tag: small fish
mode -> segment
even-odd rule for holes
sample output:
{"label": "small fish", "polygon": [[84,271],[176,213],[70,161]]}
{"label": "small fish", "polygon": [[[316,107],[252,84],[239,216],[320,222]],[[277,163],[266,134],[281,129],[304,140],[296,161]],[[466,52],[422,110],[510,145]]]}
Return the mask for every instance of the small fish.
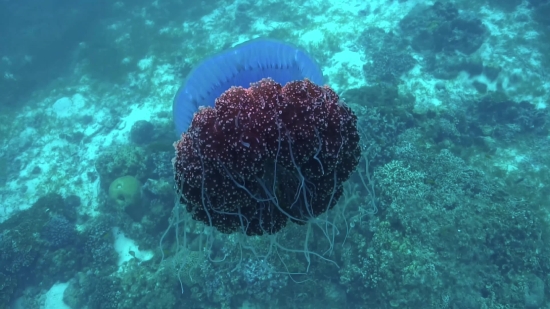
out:
{"label": "small fish", "polygon": [[425,178],[424,183],[430,185],[435,185],[436,183],[434,179],[426,179]]}
{"label": "small fish", "polygon": [[515,181],[514,180],[514,184],[518,184],[524,181],[526,179],[523,177],[521,177]]}

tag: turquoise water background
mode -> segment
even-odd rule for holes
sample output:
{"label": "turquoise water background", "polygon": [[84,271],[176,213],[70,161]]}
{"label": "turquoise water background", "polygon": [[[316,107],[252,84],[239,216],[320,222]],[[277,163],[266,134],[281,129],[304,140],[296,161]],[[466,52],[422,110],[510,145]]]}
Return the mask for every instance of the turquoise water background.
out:
{"label": "turquoise water background", "polygon": [[[530,308],[550,308],[548,289],[550,282],[550,142],[549,138],[550,68],[550,2],[546,0],[376,1],[199,1],[176,0],[132,1],[0,0],[0,309],[253,308]],[[189,72],[204,59],[255,38],[270,38],[299,46],[315,59],[324,74],[325,82],[357,116],[361,142],[361,161],[343,189],[337,206],[304,225],[290,223],[276,235],[252,236],[219,233],[216,229],[193,219],[177,201],[173,168],[175,134],[172,113],[173,99]]]}

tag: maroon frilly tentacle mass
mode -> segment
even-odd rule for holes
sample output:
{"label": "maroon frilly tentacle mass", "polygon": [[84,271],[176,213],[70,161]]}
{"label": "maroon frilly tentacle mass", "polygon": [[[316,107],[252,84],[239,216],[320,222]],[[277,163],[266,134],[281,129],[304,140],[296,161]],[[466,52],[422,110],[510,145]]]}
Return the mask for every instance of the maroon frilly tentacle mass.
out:
{"label": "maroon frilly tentacle mass", "polygon": [[336,93],[328,87],[317,86],[308,80],[291,82],[283,86],[270,79],[263,79],[247,89],[236,87],[229,89],[216,100],[215,108],[203,108],[196,113],[189,129],[176,144],[176,156],[174,160],[176,186],[181,200],[193,217],[226,233],[241,231],[249,235],[273,234],[284,227],[289,220],[302,224],[332,208],[342,194],[342,184],[357,166],[360,154],[357,118],[349,108],[340,102]]}

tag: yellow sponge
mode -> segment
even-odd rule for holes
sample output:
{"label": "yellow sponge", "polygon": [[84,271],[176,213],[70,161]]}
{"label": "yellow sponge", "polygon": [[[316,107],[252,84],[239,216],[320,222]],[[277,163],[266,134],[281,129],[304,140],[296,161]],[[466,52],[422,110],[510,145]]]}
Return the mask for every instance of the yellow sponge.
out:
{"label": "yellow sponge", "polygon": [[116,179],[112,182],[109,188],[109,195],[114,202],[120,207],[124,210],[129,206],[137,206],[137,205],[141,199],[141,184],[135,177],[131,176],[124,176]]}

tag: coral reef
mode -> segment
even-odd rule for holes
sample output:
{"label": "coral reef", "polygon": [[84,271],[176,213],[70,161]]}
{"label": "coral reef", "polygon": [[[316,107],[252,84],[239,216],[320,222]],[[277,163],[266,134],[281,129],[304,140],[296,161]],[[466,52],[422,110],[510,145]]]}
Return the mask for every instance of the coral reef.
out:
{"label": "coral reef", "polygon": [[400,28],[409,38],[411,42],[411,46],[418,51],[429,51],[435,53],[441,52],[448,53],[452,53],[456,51],[469,55],[476,51],[481,45],[489,34],[488,29],[482,22],[482,21],[470,12],[461,12],[451,3],[446,3],[438,1],[431,6],[419,5],[400,21]]}
{"label": "coral reef", "polygon": [[[62,308],[61,299],[73,309],[136,309],[303,308],[456,309],[549,308],[550,238],[550,143],[548,126],[550,97],[550,0],[377,1],[343,5],[336,1],[238,1],[229,5],[222,1],[94,1],[43,0],[37,1],[0,1],[0,141],[0,308]],[[268,37],[299,45],[316,59],[331,89],[300,81],[284,87],[265,80],[247,89],[232,89],[219,100],[219,107],[198,110],[194,128],[179,141],[176,182],[178,192],[174,187],[174,127],[170,105],[175,92],[198,61],[254,37]],[[221,63],[196,72],[208,94],[208,84],[240,77]],[[132,187],[121,207],[109,196],[109,187],[123,176]],[[273,57],[286,63],[296,54],[279,53]],[[138,208],[126,207],[127,201],[140,203]],[[247,70],[237,64],[238,73]]]}
{"label": "coral reef", "polygon": [[67,212],[67,206],[65,201],[60,195],[51,193],[40,198],[32,207],[27,210],[19,212],[4,222],[0,223],[0,283],[0,308],[6,308],[16,297],[21,287],[31,284],[52,284],[59,280],[64,281],[68,280],[81,265],[79,253],[84,241],[76,232],[74,222],[69,221],[63,214]]}
{"label": "coral reef", "polygon": [[147,157],[146,153],[142,148],[130,145],[121,145],[123,146],[113,147],[101,154],[96,161],[95,164],[96,169],[100,177],[101,185],[103,188],[107,189],[115,179],[126,175],[130,175],[142,182],[146,179],[147,167]]}

